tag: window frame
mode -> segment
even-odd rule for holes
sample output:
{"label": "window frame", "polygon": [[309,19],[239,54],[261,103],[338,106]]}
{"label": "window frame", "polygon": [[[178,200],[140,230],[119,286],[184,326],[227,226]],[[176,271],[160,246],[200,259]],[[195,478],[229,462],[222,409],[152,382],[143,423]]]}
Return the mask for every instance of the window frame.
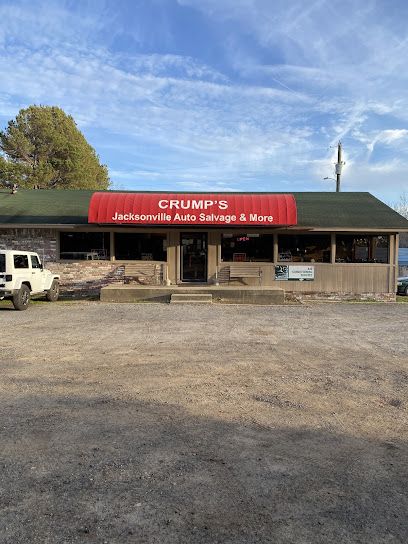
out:
{"label": "window frame", "polygon": [[[347,232],[343,233],[335,233],[335,253],[334,258],[335,264],[346,265],[391,265],[391,237],[389,233],[370,233],[364,232],[358,233],[352,233]],[[348,261],[342,261],[338,260],[338,250],[339,246],[338,241],[339,237],[360,238],[367,238],[367,246],[360,246],[363,247],[367,247],[368,253],[367,260],[363,261],[362,260],[358,261],[354,260]],[[372,243],[372,239],[382,237],[387,239],[387,254],[386,261],[375,261],[372,257],[373,246]]]}
{"label": "window frame", "polygon": [[[30,261],[29,256],[27,253],[26,255],[22,254],[13,254],[13,268],[16,270],[29,270],[30,268]],[[16,258],[21,258],[25,260],[26,260],[27,266],[16,266]]]}
{"label": "window frame", "polygon": [[[220,262],[226,263],[239,262],[253,263],[266,264],[270,264],[274,263],[274,244],[275,240],[273,232],[254,232],[250,231],[244,232],[241,231],[237,232],[221,232],[220,241]],[[258,259],[253,256],[247,257],[249,252],[244,250],[249,248],[242,247],[234,248],[237,250],[231,251],[231,259],[225,259],[223,251],[224,250],[223,243],[223,239],[239,238],[237,237],[248,238],[248,239],[255,238],[260,239],[267,236],[270,240],[270,244],[266,246],[270,248],[269,258]]]}
{"label": "window frame", "polygon": [[[40,269],[41,270],[43,268],[38,256],[36,255],[30,255],[31,267],[32,269],[36,270]],[[37,262],[36,264],[34,264],[33,260],[34,262],[35,259]],[[37,264],[37,263],[38,263],[38,267]]]}
{"label": "window frame", "polygon": [[[160,231],[146,232],[136,231],[138,232],[128,231],[121,231],[115,230],[111,232],[113,237],[112,242],[112,249],[113,249],[111,257],[116,262],[126,262],[130,261],[135,262],[141,261],[146,262],[167,263],[169,242],[167,232]],[[118,235],[129,236],[154,236],[161,237],[165,247],[162,251],[164,255],[164,259],[146,259],[140,258],[136,259],[128,257],[128,258],[117,257],[117,247],[116,238]],[[141,252],[140,255],[144,254],[147,255],[147,252]]]}
{"label": "window frame", "polygon": [[[310,263],[313,265],[325,265],[332,264],[332,232],[321,232],[293,233],[289,233],[281,232],[277,234],[277,263],[282,264],[289,264]],[[329,257],[327,261],[297,260],[282,260],[278,257],[285,252],[281,251],[279,240],[281,236],[297,238],[304,237],[328,237],[328,245]]]}
{"label": "window frame", "polygon": [[[80,262],[88,260],[108,261],[112,261],[111,250],[111,231],[103,230],[99,231],[91,230],[60,230],[58,233],[58,257],[60,261],[69,262]],[[95,234],[102,235],[102,237],[107,237],[106,243],[104,248],[97,248],[93,247],[87,251],[61,251],[62,244],[62,237],[65,235],[76,235],[78,234]],[[86,254],[90,255],[90,258],[66,257],[63,254],[73,255]],[[103,251],[106,257],[102,255]]]}

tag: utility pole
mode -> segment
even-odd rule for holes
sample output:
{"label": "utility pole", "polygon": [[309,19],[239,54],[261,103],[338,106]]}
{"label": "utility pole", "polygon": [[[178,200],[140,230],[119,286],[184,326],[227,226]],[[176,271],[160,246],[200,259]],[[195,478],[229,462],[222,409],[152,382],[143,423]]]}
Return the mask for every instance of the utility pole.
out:
{"label": "utility pole", "polygon": [[342,145],[340,141],[339,140],[337,147],[337,163],[333,163],[335,164],[335,169],[336,179],[335,179],[331,177],[325,177],[322,179],[327,180],[331,180],[336,181],[336,192],[340,192],[342,167],[346,164],[342,159]]}
{"label": "utility pole", "polygon": [[337,163],[335,163],[336,183],[336,192],[340,192],[340,187],[342,168],[345,164],[346,163],[342,161],[342,145],[340,141],[338,143],[338,152]]}

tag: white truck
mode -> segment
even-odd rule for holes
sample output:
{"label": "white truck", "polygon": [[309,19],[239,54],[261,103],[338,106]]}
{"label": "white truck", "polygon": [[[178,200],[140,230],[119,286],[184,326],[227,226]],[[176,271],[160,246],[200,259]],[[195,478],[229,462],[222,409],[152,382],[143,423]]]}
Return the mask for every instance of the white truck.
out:
{"label": "white truck", "polygon": [[58,300],[59,294],[59,276],[44,268],[37,253],[24,251],[4,250],[0,250],[0,300],[5,299],[11,299],[16,310],[26,310],[30,301],[31,295],[36,295],[45,294],[47,300],[52,301]]}

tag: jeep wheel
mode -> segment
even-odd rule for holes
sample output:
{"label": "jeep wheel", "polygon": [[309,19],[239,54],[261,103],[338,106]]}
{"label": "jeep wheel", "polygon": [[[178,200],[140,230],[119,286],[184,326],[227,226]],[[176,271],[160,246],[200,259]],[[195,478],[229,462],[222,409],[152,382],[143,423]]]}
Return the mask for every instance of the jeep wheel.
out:
{"label": "jeep wheel", "polygon": [[53,281],[50,288],[46,294],[46,299],[49,301],[53,302],[58,300],[59,294],[59,284],[58,280],[53,280]]}
{"label": "jeep wheel", "polygon": [[29,304],[30,300],[30,290],[28,286],[23,284],[15,295],[14,294],[12,299],[13,305],[16,310],[26,310]]}
{"label": "jeep wheel", "polygon": [[408,296],[408,284],[407,287],[405,289],[405,295]]}

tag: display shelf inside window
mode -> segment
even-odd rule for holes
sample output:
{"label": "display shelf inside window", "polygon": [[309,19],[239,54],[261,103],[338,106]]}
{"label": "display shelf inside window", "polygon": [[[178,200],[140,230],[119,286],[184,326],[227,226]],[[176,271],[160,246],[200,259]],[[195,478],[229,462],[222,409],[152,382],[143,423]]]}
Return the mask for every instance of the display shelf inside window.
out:
{"label": "display shelf inside window", "polygon": [[60,232],[60,258],[63,260],[110,260],[110,232]]}
{"label": "display shelf inside window", "polygon": [[353,235],[336,235],[336,263],[370,263],[385,264],[389,263],[389,235],[366,235],[355,234]]}
{"label": "display shelf inside window", "polygon": [[322,263],[330,263],[331,257],[331,239],[330,235],[278,235],[278,262],[290,262],[297,263],[301,262]]}

